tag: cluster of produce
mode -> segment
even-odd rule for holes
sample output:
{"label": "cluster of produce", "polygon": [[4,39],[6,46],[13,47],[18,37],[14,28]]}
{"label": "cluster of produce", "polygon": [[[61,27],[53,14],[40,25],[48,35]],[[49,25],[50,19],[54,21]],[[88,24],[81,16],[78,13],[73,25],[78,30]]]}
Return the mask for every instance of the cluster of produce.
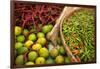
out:
{"label": "cluster of produce", "polygon": [[[16,23],[15,30],[15,65],[27,65],[44,64],[59,64],[70,63],[70,58],[65,54],[65,50],[63,46],[61,45],[59,45],[59,48],[51,48],[53,47],[50,41],[48,40],[47,40],[46,36],[52,29],[55,24],[56,19],[58,18],[63,8],[63,6],[54,5],[50,5],[44,4],[45,5],[37,4],[39,5],[33,4],[34,5],[20,4],[15,4],[15,25]],[[60,41],[60,39],[58,43],[62,43]]]}
{"label": "cluster of produce", "polygon": [[[15,3],[14,9],[15,29],[15,58],[14,56],[15,61],[15,65],[35,65],[52,64],[64,64],[73,63],[75,62],[72,58],[68,56],[68,53],[66,53],[66,49],[64,47],[60,37],[60,32],[57,41],[57,46],[55,47],[51,41],[47,39],[47,34],[51,32],[54,27],[55,24],[57,19],[60,15],[64,7],[64,5],[59,5],[61,6],[54,4],[56,5],[50,4],[31,4]],[[68,19],[64,19],[62,27],[63,28],[62,30],[66,43],[69,47],[73,55],[75,56],[79,63],[82,62],[90,62],[94,59],[95,55],[95,48],[94,35],[95,37],[94,31],[95,33],[94,26],[94,21],[95,13],[94,9],[87,8],[83,8],[83,9],[75,11]]]}
{"label": "cluster of produce", "polygon": [[46,25],[42,27],[42,31],[37,33],[32,32],[32,33],[29,34],[29,30],[26,29],[22,30],[23,29],[19,26],[15,26],[15,32],[16,38],[15,36],[16,41],[15,45],[16,53],[15,51],[16,55],[14,56],[16,56],[15,60],[15,64],[18,65],[25,65],[23,64],[27,65],[42,64],[56,64],[54,63],[59,64],[70,63],[70,57],[69,59],[66,55],[65,57],[65,51],[63,46],[60,46],[59,49],[55,48],[53,48],[49,50],[48,47],[49,49],[48,44],[48,40],[46,38],[46,34],[50,32],[52,30],[53,26],[54,25],[49,25],[51,24],[47,25]]}
{"label": "cluster of produce", "polygon": [[95,19],[94,21],[95,17],[94,19],[95,15],[95,13],[94,9],[86,8],[79,10],[72,14],[67,20],[65,18],[63,25],[63,30],[64,36],[66,43],[70,48],[73,54],[74,56],[75,54],[75,56],[80,58],[81,62],[89,62],[93,61],[93,60],[95,57],[95,43],[94,38],[95,34],[94,23]]}

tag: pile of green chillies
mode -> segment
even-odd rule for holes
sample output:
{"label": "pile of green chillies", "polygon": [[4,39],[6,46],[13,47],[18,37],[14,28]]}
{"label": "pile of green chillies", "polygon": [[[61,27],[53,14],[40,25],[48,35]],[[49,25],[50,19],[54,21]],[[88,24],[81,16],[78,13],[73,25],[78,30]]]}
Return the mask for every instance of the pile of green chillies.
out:
{"label": "pile of green chillies", "polygon": [[78,56],[81,60],[81,62],[89,62],[93,61],[93,60],[95,57],[95,43],[94,39],[95,35],[95,29],[94,25],[95,17],[95,10],[90,8],[84,8],[82,9],[77,11],[72,14],[69,18],[64,20],[63,27],[63,31],[62,29],[66,43],[70,48],[72,52],[75,56]]}

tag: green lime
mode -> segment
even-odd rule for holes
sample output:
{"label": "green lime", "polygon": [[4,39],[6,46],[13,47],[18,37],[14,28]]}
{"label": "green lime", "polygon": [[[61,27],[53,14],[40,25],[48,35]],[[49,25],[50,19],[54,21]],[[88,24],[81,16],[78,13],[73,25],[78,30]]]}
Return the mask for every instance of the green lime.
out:
{"label": "green lime", "polygon": [[24,56],[22,55],[20,55],[16,57],[15,62],[16,65],[23,65],[24,63]]}
{"label": "green lime", "polygon": [[29,61],[34,61],[38,56],[38,55],[35,51],[31,51],[30,53],[29,51],[28,58]]}
{"label": "green lime", "polygon": [[45,58],[41,57],[38,57],[35,62],[37,64],[45,64],[46,61]]}
{"label": "green lime", "polygon": [[26,53],[28,50],[26,47],[21,47],[17,49],[17,54],[20,54],[18,55]]}
{"label": "green lime", "polygon": [[17,49],[23,46],[23,43],[19,42],[16,42],[15,45],[15,49]]}
{"label": "green lime", "polygon": [[65,57],[65,63],[70,63],[71,62],[69,57]]}
{"label": "green lime", "polygon": [[37,43],[32,46],[32,50],[37,51],[39,51],[42,47],[42,45]]}
{"label": "green lime", "polygon": [[44,33],[40,32],[38,34],[37,32],[37,36],[38,38],[45,37]]}
{"label": "green lime", "polygon": [[27,36],[29,32],[28,29],[24,29],[23,31],[23,35],[26,36]]}
{"label": "green lime", "polygon": [[59,55],[55,58],[55,62],[58,64],[64,63],[64,57],[60,55]]}
{"label": "green lime", "polygon": [[25,40],[25,39],[24,35],[18,35],[20,36],[16,36],[18,37],[16,38],[18,42],[24,42]]}
{"label": "green lime", "polygon": [[22,28],[18,26],[15,26],[15,35],[20,35],[22,31]]}
{"label": "green lime", "polygon": [[40,38],[38,38],[37,43],[42,44],[40,45],[45,45],[46,43],[46,39],[42,37]]}
{"label": "green lime", "polygon": [[42,27],[42,32],[46,34],[47,33],[51,31],[53,27],[51,26],[53,25],[46,25]]}
{"label": "green lime", "polygon": [[53,59],[54,58],[57,56],[58,56],[59,52],[58,53],[58,49],[54,48],[50,50],[50,55]]}
{"label": "green lime", "polygon": [[51,31],[53,27],[53,25],[52,24],[48,24],[48,26],[50,30]]}
{"label": "green lime", "polygon": [[33,41],[29,40],[27,40],[24,45],[25,47],[29,48],[33,43]]}
{"label": "green lime", "polygon": [[47,48],[41,48],[39,51],[39,55],[42,57],[47,58],[49,56],[49,52]]}
{"label": "green lime", "polygon": [[26,61],[25,65],[34,65],[34,62],[29,62],[31,61],[27,62]]}
{"label": "green lime", "polygon": [[65,55],[66,52],[65,51],[64,47],[62,45],[59,49],[59,51],[61,55]]}
{"label": "green lime", "polygon": [[46,61],[46,64],[55,64],[55,63],[54,59],[50,58],[49,57]]}
{"label": "green lime", "polygon": [[28,39],[34,41],[36,40],[36,35],[33,33],[29,35]]}

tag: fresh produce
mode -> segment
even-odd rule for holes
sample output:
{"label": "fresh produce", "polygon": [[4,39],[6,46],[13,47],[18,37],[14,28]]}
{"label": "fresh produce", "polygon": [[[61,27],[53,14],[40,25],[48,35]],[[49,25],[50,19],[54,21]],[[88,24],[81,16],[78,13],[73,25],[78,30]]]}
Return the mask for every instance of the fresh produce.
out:
{"label": "fresh produce", "polygon": [[45,37],[45,34],[41,32],[40,32],[36,34],[38,35],[37,36],[38,38]]}
{"label": "fresh produce", "polygon": [[15,45],[15,49],[17,49],[23,46],[23,43],[19,42],[16,42]]}
{"label": "fresh produce", "polygon": [[35,62],[37,64],[45,64],[45,60],[46,62],[45,58],[41,57],[38,57]]}
{"label": "fresh produce", "polygon": [[51,32],[52,28],[53,30],[53,25],[52,24],[48,24],[48,26]]}
{"label": "fresh produce", "polygon": [[24,42],[25,40],[25,39],[24,35],[18,35],[20,36],[16,36],[18,37],[16,38],[18,42]]}
{"label": "fresh produce", "polygon": [[15,29],[15,35],[20,35],[22,31],[22,28],[18,26],[16,26]]}
{"label": "fresh produce", "polygon": [[38,44],[35,44],[32,46],[32,50],[37,51],[39,51],[42,47],[42,45],[37,43]]}
{"label": "fresh produce", "polygon": [[27,40],[24,45],[25,47],[29,48],[34,42],[30,40]]}
{"label": "fresh produce", "polygon": [[65,55],[66,52],[65,51],[64,47],[62,45],[59,49],[60,54]]}
{"label": "fresh produce", "polygon": [[39,54],[41,57],[48,58],[49,54],[49,52],[47,48],[42,48],[39,50]]}
{"label": "fresh produce", "polygon": [[26,47],[21,47],[17,49],[17,53],[18,55],[23,54],[29,51],[28,50]]}
{"label": "fresh produce", "polygon": [[28,58],[29,61],[34,61],[38,56],[38,55],[35,51],[31,51],[30,53],[29,51]]}
{"label": "fresh produce", "polygon": [[58,64],[63,64],[64,62],[64,57],[60,55],[59,55],[55,58],[55,62]]}
{"label": "fresh produce", "polygon": [[47,33],[51,31],[53,27],[52,25],[46,25],[42,27],[42,32],[46,34]]}
{"label": "fresh produce", "polygon": [[52,48],[54,49],[50,50],[50,56],[54,58],[57,56],[58,56],[59,53],[57,49],[56,48]]}
{"label": "fresh produce", "polygon": [[29,35],[28,39],[32,41],[35,41],[36,39],[36,35],[33,33]]}
{"label": "fresh produce", "polygon": [[16,57],[15,62],[16,65],[23,65],[24,63],[24,59],[23,55],[20,55]]}
{"label": "fresh produce", "polygon": [[46,44],[46,40],[43,36],[42,38],[38,38],[37,43],[42,44],[40,45],[45,45]]}
{"label": "fresh produce", "polygon": [[57,19],[62,11],[62,10],[64,6],[65,5],[58,6],[60,5],[55,5],[41,4],[37,5],[39,4],[30,4],[32,5],[20,3],[19,5],[19,3],[15,3],[14,10],[15,26],[16,24],[15,29],[15,40],[16,38],[15,43],[16,43],[15,46],[16,52],[15,59],[22,54],[23,56],[24,65],[28,65],[43,64],[52,64],[54,59],[50,58],[52,59],[48,58],[50,57],[49,52],[48,43],[51,41],[48,41],[46,37],[47,33],[49,33],[52,29],[55,24],[56,19]]}
{"label": "fresh produce", "polygon": [[49,57],[46,61],[46,64],[55,64],[55,63],[54,59],[50,58]]}
{"label": "fresh produce", "polygon": [[81,60],[83,62],[91,62],[94,58],[95,54],[95,50],[94,45],[95,45],[94,38],[94,33],[95,35],[94,28],[94,18],[95,16],[94,9],[86,8],[79,10],[75,12],[72,16],[71,16],[66,20],[65,18],[63,25],[63,32],[65,39],[66,43],[70,48],[72,52],[75,56],[78,56]]}
{"label": "fresh produce", "polygon": [[26,65],[34,65],[34,62],[28,62],[26,63],[24,64]]}
{"label": "fresh produce", "polygon": [[28,29],[24,29],[23,31],[23,35],[26,36],[30,33],[29,32]]}
{"label": "fresh produce", "polygon": [[[31,66],[38,65],[45,65],[60,64],[64,64],[75,63],[76,61],[70,56],[68,51],[65,50],[67,49],[63,43],[62,38],[60,33],[62,30],[64,36],[65,43],[69,48],[71,52],[75,57],[78,62],[76,63],[86,62],[90,62],[94,59],[95,53],[95,49],[94,45],[95,45],[94,39],[95,35],[94,22],[95,12],[94,14],[94,9],[87,8],[83,8],[80,10],[78,10],[73,13],[66,19],[66,16],[63,21],[63,18],[61,18],[63,10],[66,6],[64,8],[64,5],[60,5],[60,6],[56,4],[55,5],[51,4],[52,5],[46,4],[31,4],[17,3],[17,1],[14,5],[14,21],[15,25],[14,29],[15,37],[15,42],[14,49],[15,47],[14,55],[15,63],[14,61],[15,66],[20,65],[33,65]],[[58,27],[57,24],[57,23],[59,23]],[[62,26],[62,29],[61,28]]]}
{"label": "fresh produce", "polygon": [[65,57],[65,63],[70,63],[71,59],[69,57]]}

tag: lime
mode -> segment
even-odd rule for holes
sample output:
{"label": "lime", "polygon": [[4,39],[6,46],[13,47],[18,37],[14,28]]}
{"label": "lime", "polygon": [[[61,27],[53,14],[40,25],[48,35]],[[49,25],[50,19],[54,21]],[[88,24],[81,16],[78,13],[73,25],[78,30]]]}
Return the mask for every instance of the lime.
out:
{"label": "lime", "polygon": [[64,57],[60,55],[58,55],[55,60],[56,63],[59,64],[64,63]]}
{"label": "lime", "polygon": [[15,45],[15,49],[17,49],[23,46],[23,43],[19,42],[16,42]]}
{"label": "lime", "polygon": [[37,32],[37,36],[38,38],[45,37],[44,33],[40,32],[38,34]]}
{"label": "lime", "polygon": [[15,35],[20,35],[22,31],[22,28],[18,26],[15,26]]}
{"label": "lime", "polygon": [[20,54],[18,55],[26,53],[28,50],[26,47],[21,47],[17,49],[17,54]]}
{"label": "lime", "polygon": [[18,37],[16,38],[18,42],[24,42],[25,40],[25,39],[24,35],[18,35],[20,36],[16,36]]}
{"label": "lime", "polygon": [[28,58],[29,61],[34,61],[38,56],[38,55],[35,51],[31,51],[30,53],[29,51]]}
{"label": "lime", "polygon": [[45,58],[41,57],[38,57],[35,62],[37,64],[45,64],[46,61]]}
{"label": "lime", "polygon": [[39,51],[42,47],[42,45],[37,43],[32,46],[32,50]]}
{"label": "lime", "polygon": [[53,27],[52,25],[46,25],[42,27],[42,32],[46,34],[47,33],[51,31]]}
{"label": "lime", "polygon": [[29,35],[28,39],[34,41],[36,40],[36,35],[33,33]]}
{"label": "lime", "polygon": [[42,57],[47,58],[49,56],[49,52],[47,48],[41,48],[39,51],[39,55]]}
{"label": "lime", "polygon": [[33,41],[29,40],[27,40],[24,45],[25,47],[29,48],[33,43]]}
{"label": "lime", "polygon": [[31,61],[27,62],[26,61],[25,65],[34,65],[34,62],[29,62]]}
{"label": "lime", "polygon": [[23,55],[20,55],[16,57],[15,62],[16,65],[23,65],[24,63],[24,59]]}
{"label": "lime", "polygon": [[45,45],[46,43],[46,39],[42,37],[40,38],[38,38],[37,43],[42,44],[40,45]]}

